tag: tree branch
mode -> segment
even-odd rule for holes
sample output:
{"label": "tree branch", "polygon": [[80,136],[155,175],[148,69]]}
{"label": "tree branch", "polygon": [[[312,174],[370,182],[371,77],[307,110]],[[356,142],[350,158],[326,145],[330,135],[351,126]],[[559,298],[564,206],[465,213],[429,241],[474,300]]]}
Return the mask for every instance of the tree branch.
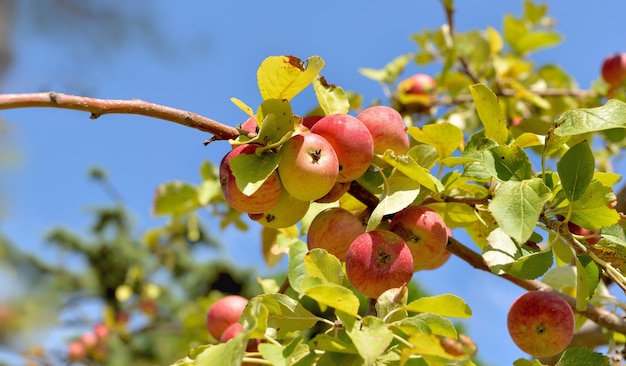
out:
{"label": "tree branch", "polygon": [[240,135],[239,129],[228,126],[206,117],[187,111],[173,108],[136,99],[130,100],[114,100],[100,99],[57,93],[52,91],[41,93],[6,94],[0,94],[0,110],[35,107],[57,108],[84,111],[92,113],[90,118],[95,119],[105,114],[133,114],[156,118],[173,122],[215,135],[215,139],[223,140],[235,138]]}

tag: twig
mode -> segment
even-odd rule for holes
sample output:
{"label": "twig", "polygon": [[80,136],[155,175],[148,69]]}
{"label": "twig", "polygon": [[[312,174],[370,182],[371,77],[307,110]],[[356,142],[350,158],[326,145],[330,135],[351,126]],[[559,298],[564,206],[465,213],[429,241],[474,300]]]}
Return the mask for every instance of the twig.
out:
{"label": "twig", "polygon": [[220,140],[233,139],[240,135],[239,130],[233,127],[228,126],[206,117],[187,111],[152,103],[137,99],[129,100],[114,100],[100,99],[57,93],[52,91],[41,93],[6,94],[0,94],[0,110],[34,107],[58,108],[90,112],[93,120],[105,114],[133,114],[156,118],[173,122],[215,135],[215,138]]}

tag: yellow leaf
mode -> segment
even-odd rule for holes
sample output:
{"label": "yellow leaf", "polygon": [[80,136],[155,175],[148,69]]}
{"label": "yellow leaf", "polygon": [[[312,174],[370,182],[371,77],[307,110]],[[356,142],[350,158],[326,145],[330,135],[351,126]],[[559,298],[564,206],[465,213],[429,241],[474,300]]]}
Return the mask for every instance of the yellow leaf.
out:
{"label": "yellow leaf", "polygon": [[303,90],[317,78],[321,70],[325,65],[323,59],[318,56],[313,56],[307,59],[306,63],[294,56],[272,56],[265,59],[261,64],[257,72],[257,77],[258,85],[261,95],[264,100],[271,99],[285,99],[290,100]]}

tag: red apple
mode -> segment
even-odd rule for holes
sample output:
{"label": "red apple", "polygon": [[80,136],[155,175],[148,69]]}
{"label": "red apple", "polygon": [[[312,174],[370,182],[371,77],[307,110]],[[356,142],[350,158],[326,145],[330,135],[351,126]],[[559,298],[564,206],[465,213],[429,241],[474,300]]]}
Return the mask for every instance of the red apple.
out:
{"label": "red apple", "polygon": [[595,235],[597,235],[596,236],[588,238],[586,240],[588,244],[593,245],[600,241],[601,237],[599,234],[599,230],[590,230],[582,227],[570,221],[569,220],[568,225],[569,230],[572,234],[584,236]]}
{"label": "red apple", "polygon": [[510,335],[515,344],[523,351],[534,357],[548,357],[558,354],[567,348],[573,336],[575,328],[574,314],[568,303],[555,293],[542,291],[530,291],[517,298],[511,306],[507,318],[507,324]]}
{"label": "red apple", "polygon": [[85,347],[85,345],[80,341],[73,341],[68,344],[67,349],[68,358],[72,361],[77,361],[85,358],[87,353]]}
{"label": "red apple", "polygon": [[413,274],[413,260],[410,250],[402,238],[392,232],[383,230],[374,230],[359,235],[350,246],[346,254],[346,272],[349,282],[360,292],[370,298],[377,298],[389,289],[401,287],[409,282]]}
{"label": "red apple", "polygon": [[102,323],[99,323],[95,325],[94,324],[93,331],[95,333],[99,340],[103,340],[107,338],[109,334],[109,329],[106,325]]}
{"label": "red apple", "polygon": [[309,201],[318,199],[326,195],[333,187],[337,179],[339,171],[339,164],[336,153],[329,142],[321,136],[313,133],[304,133],[293,136],[283,144],[280,150],[280,162],[278,166],[278,173],[284,189],[294,198],[303,201]]}
{"label": "red apple", "polygon": [[367,170],[372,160],[374,150],[373,139],[367,127],[359,119],[347,114],[332,114],[321,119],[311,128],[311,132],[321,135],[331,144],[337,155],[339,163],[339,174],[337,180],[339,182],[349,182],[355,180],[364,174]]}
{"label": "red apple", "polygon": [[242,314],[244,309],[248,302],[248,299],[238,295],[228,295],[214,302],[210,307],[207,314],[207,328],[212,337],[219,340],[222,334],[228,326],[238,321]]}
{"label": "red apple", "polygon": [[324,116],[320,115],[310,115],[312,116],[307,116],[303,118],[301,124],[306,127],[310,130],[320,119],[324,118]]}
{"label": "red apple", "polygon": [[396,155],[406,155],[409,149],[409,139],[407,134],[402,116],[395,109],[385,106],[373,106],[363,110],[357,117],[369,130],[373,140],[375,154],[383,154],[387,149],[391,149]]}
{"label": "red apple", "polygon": [[224,343],[233,338],[240,333],[243,329],[243,325],[239,322],[235,322],[235,323],[230,324],[222,333],[219,339],[220,343]]}
{"label": "red apple", "polygon": [[[452,254],[451,252],[446,249],[443,253],[438,256],[432,261],[430,262],[426,268],[423,269],[427,270],[433,270],[442,267],[450,258]],[[450,229],[446,225],[446,231],[449,239],[453,235]]]}
{"label": "red apple", "polygon": [[86,348],[91,349],[95,347],[98,342],[98,338],[96,334],[92,332],[86,332],[81,335],[80,339],[83,344],[84,344]]}
{"label": "red apple", "polygon": [[397,213],[393,218],[390,224],[390,230],[397,234],[405,240],[413,255],[415,271],[425,269],[445,251],[448,239],[448,230],[441,216],[431,209],[425,206],[419,206],[411,205]]}
{"label": "red apple", "polygon": [[324,249],[342,261],[345,261],[346,253],[355,238],[364,232],[365,228],[359,219],[346,209],[339,207],[333,207],[324,210],[317,214],[310,224],[307,236],[307,245],[309,250],[316,248]]}
{"label": "red apple", "polygon": [[402,92],[407,94],[418,95],[425,95],[433,93],[436,88],[436,82],[429,74],[418,73],[414,74],[403,80],[398,84],[398,89]]}
{"label": "red apple", "polygon": [[614,86],[620,85],[626,78],[626,53],[617,53],[612,55],[605,58],[602,64],[601,71],[602,78],[606,81],[609,85]]}
{"label": "red apple", "polygon": [[294,198],[284,189],[281,198],[277,204],[273,206],[262,214],[249,214],[250,218],[266,227],[275,228],[285,228],[295,225],[307,212],[310,205],[310,201],[302,201]]}
{"label": "red apple", "polygon": [[230,167],[230,161],[240,154],[254,154],[258,145],[252,144],[247,144],[238,146],[225,155],[220,164],[220,169],[219,173],[221,186],[225,199],[230,206],[239,211],[250,213],[261,213],[269,209],[276,204],[280,200],[282,192],[282,187],[276,171],[272,172],[265,182],[259,187],[257,191],[250,195],[246,195],[237,187],[236,180]]}

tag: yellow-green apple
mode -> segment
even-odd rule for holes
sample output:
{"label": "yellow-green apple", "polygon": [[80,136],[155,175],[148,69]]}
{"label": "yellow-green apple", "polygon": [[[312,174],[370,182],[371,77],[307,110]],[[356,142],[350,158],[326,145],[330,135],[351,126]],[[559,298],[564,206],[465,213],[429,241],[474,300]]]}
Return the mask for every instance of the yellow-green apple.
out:
{"label": "yellow-green apple", "polygon": [[278,166],[278,171],[283,187],[296,199],[303,201],[309,201],[318,199],[326,195],[334,187],[339,171],[339,165],[336,153],[329,142],[320,135],[312,133],[302,133],[293,136],[283,144],[279,151],[280,157],[280,162]]}
{"label": "yellow-green apple", "polygon": [[220,164],[219,176],[221,186],[225,199],[230,206],[237,210],[248,213],[262,213],[274,206],[280,200],[282,192],[282,187],[277,172],[273,171],[260,187],[251,195],[244,194],[237,186],[235,177],[232,172],[230,165],[231,160],[240,154],[254,154],[258,145],[254,144],[244,144],[236,147],[224,156]]}
{"label": "yellow-green apple", "polygon": [[340,261],[344,262],[348,249],[355,238],[364,232],[365,228],[360,219],[344,208],[338,207],[332,207],[324,210],[317,214],[310,224],[307,236],[307,245],[309,250],[316,248],[324,249],[331,254],[337,257]]}
{"label": "yellow-green apple", "polygon": [[623,82],[626,78],[626,53],[616,53],[605,58],[602,64],[601,69],[601,73],[602,77],[609,85],[613,86],[617,86]]}
{"label": "yellow-green apple", "polygon": [[552,292],[540,291],[530,291],[520,296],[512,303],[507,316],[507,324],[509,333],[514,343],[523,351],[534,357],[548,357],[558,354],[567,348],[573,336],[575,328],[574,314],[568,303],[558,295]]}
{"label": "yellow-green apple", "polygon": [[369,130],[373,140],[375,154],[383,154],[387,149],[391,149],[396,155],[406,155],[409,148],[409,139],[405,127],[403,119],[399,112],[392,108],[387,106],[373,106],[365,109],[356,116]]}
{"label": "yellow-green apple", "polygon": [[411,280],[413,273],[413,260],[410,250],[402,238],[392,232],[384,230],[374,230],[359,235],[351,244],[346,254],[345,266],[348,279],[355,289],[370,298],[377,298],[387,290],[404,286]]}
{"label": "yellow-green apple", "polygon": [[228,326],[237,322],[248,302],[248,299],[238,295],[228,295],[214,302],[210,307],[207,313],[207,328],[209,332],[214,339],[219,340],[222,334]]}
{"label": "yellow-green apple", "polygon": [[601,237],[599,234],[599,230],[590,230],[582,227],[568,220],[568,227],[569,231],[573,234],[584,236],[592,236],[586,239],[587,243],[591,245],[595,245],[596,243],[600,241]]}
{"label": "yellow-green apple", "polygon": [[284,189],[282,195],[278,203],[266,211],[260,214],[249,214],[249,217],[253,220],[258,222],[265,227],[274,228],[285,228],[296,224],[306,213],[310,205],[310,201],[302,201],[294,198]]}
{"label": "yellow-green apple", "polygon": [[311,129],[311,132],[321,135],[331,144],[337,155],[339,163],[339,174],[337,180],[339,182],[349,182],[355,180],[364,174],[367,170],[372,160],[374,152],[374,146],[372,137],[368,129],[360,120],[353,116],[346,114],[331,114],[317,121]]}
{"label": "yellow-green apple", "polygon": [[448,237],[448,230],[444,221],[440,215],[426,206],[420,205],[411,205],[402,210],[394,215],[390,224],[390,230],[402,237],[406,242],[413,255],[414,263],[414,270],[418,271],[426,268],[441,255],[444,254],[447,245]]}

